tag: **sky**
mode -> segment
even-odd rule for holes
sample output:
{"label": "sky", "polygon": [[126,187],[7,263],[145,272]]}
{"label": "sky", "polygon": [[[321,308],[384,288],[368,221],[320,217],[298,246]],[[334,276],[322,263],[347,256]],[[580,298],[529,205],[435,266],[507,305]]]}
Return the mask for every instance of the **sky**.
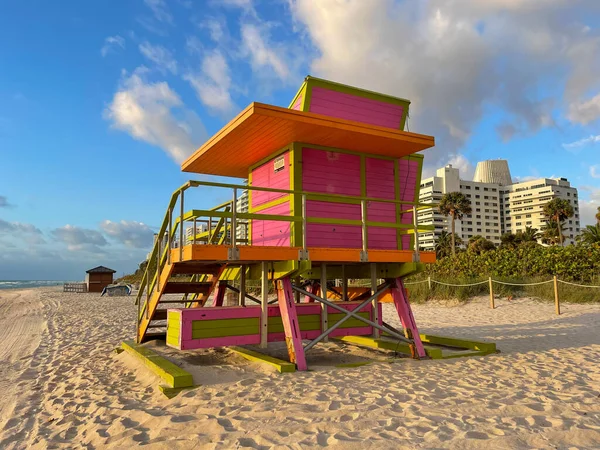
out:
{"label": "sky", "polygon": [[[412,100],[408,129],[436,137],[436,147],[425,152],[425,176],[449,162],[460,168],[463,179],[471,177],[478,160],[507,158],[515,181],[541,177],[566,177],[579,189],[582,223],[591,225],[600,200],[600,2],[596,0],[369,0],[58,0],[23,0],[3,3],[0,19],[0,170],[0,279],[82,280],[88,268],[103,264],[125,274],[133,271],[151,249],[153,235],[162,221],[171,193],[184,182],[201,176],[181,173],[179,164],[253,100],[287,107],[307,74]],[[199,208],[223,202],[223,192],[211,190],[193,198]]]}

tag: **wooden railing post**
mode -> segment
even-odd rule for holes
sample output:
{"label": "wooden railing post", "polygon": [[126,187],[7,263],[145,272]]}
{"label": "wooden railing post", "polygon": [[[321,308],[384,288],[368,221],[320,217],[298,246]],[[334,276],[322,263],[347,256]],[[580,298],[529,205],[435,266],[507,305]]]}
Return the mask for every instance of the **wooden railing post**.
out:
{"label": "wooden railing post", "polygon": [[[321,264],[321,297],[327,301],[327,264]],[[325,303],[321,303],[321,332],[325,332],[329,328],[328,323],[328,307]],[[326,336],[323,340],[323,342],[328,342],[328,337]]]}
{"label": "wooden railing post", "polygon": [[179,235],[179,262],[183,261],[183,250],[184,228],[184,191],[182,188],[180,199],[180,217],[179,228],[180,226]]}
{"label": "wooden railing post", "polygon": [[556,274],[553,278],[554,289],[555,297],[555,307],[556,315],[560,315],[561,314],[560,307],[559,295],[558,284],[558,280]]}
{"label": "wooden railing post", "polygon": [[493,284],[492,277],[489,277],[489,281],[490,297],[490,305],[491,309],[495,309],[495,304],[493,288]]}

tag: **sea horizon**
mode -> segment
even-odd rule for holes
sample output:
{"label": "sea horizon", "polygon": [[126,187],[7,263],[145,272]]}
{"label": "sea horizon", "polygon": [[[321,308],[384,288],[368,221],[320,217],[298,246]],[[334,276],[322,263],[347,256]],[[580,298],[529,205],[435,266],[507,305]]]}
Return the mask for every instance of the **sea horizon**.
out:
{"label": "sea horizon", "polygon": [[5,289],[16,289],[33,288],[53,286],[59,286],[67,282],[74,282],[71,280],[0,280],[0,290]]}

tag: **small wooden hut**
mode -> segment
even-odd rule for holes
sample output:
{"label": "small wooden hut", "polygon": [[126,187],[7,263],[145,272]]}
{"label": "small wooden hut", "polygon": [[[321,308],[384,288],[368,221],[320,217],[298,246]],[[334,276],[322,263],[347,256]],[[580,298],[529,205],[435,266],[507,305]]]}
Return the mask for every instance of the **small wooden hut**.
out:
{"label": "small wooden hut", "polygon": [[87,286],[87,292],[102,292],[104,288],[113,283],[113,275],[116,271],[106,267],[102,266],[97,266],[97,267],[90,269],[86,271],[86,277],[85,282]]}

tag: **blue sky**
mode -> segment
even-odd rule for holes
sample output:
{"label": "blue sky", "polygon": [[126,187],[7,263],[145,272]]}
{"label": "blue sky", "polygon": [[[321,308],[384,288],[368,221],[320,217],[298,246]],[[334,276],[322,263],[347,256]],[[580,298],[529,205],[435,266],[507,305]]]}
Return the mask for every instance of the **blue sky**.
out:
{"label": "blue sky", "polygon": [[[181,172],[178,164],[252,100],[287,106],[305,76],[309,74],[411,99],[410,130],[435,135],[437,147],[426,153],[426,172],[452,161],[468,177],[479,159],[508,158],[514,178],[563,176],[580,189],[583,222],[590,223],[600,200],[600,4],[596,0],[532,2],[525,0],[497,0],[475,3],[465,0],[435,1],[233,0],[25,1],[6,4],[0,17],[0,177],[0,279],[82,279],[86,269],[101,264],[127,273],[146,256],[171,192],[192,176]],[[199,207],[222,200],[214,191],[198,199]]]}

